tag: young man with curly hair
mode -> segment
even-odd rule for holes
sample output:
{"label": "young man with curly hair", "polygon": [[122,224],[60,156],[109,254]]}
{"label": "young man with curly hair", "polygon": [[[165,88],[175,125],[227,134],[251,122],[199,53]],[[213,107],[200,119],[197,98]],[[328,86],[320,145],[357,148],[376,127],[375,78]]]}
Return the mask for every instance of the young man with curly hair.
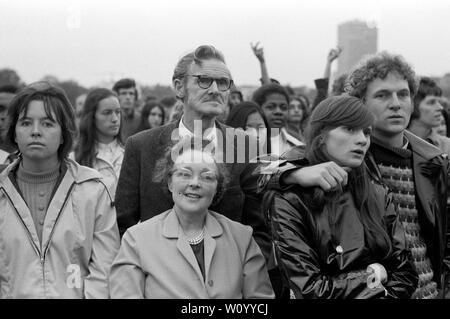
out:
{"label": "young man with curly hair", "polygon": [[[417,92],[418,87],[412,67],[399,55],[383,52],[368,57],[357,65],[349,75],[346,85],[347,94],[360,98],[375,117],[369,151],[365,161],[372,177],[375,181],[386,185],[391,189],[400,220],[405,228],[406,241],[410,252],[411,260],[419,276],[419,284],[412,298],[427,299],[443,297],[448,285],[449,255],[449,241],[447,221],[447,185],[449,166],[448,160],[441,150],[406,130],[413,110],[413,99]],[[317,185],[328,191],[347,184],[347,172],[332,161],[314,166],[309,166],[304,160],[298,161],[303,155],[302,150],[296,149],[286,156],[292,160],[290,164],[284,165],[277,173],[286,184],[298,184],[304,187]]]}

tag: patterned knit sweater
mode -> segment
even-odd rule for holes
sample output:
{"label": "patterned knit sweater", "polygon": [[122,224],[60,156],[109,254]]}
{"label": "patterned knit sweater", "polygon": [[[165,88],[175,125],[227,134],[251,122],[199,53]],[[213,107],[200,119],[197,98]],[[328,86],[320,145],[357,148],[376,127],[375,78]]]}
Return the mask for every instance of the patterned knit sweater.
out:
{"label": "patterned knit sweater", "polygon": [[433,272],[430,259],[427,255],[427,247],[423,239],[420,225],[418,221],[418,212],[416,206],[416,200],[415,189],[412,165],[412,151],[408,149],[390,147],[382,144],[375,139],[372,139],[371,151],[377,163],[382,175],[383,180],[390,188],[393,193],[393,201],[397,208],[401,222],[405,230],[407,247],[411,252],[412,261],[419,277],[418,286],[412,297],[414,299],[433,299],[437,297],[437,284],[432,280],[433,276]]}

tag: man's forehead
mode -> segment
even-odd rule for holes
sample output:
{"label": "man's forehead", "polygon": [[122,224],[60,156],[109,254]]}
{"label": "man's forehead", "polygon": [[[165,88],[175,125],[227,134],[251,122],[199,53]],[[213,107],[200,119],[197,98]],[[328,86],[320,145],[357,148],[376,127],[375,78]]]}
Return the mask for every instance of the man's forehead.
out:
{"label": "man's forehead", "polygon": [[395,72],[391,72],[384,78],[379,78],[381,77],[376,78],[370,82],[368,84],[368,89],[372,89],[372,91],[385,90],[392,90],[409,89],[409,85],[407,81],[404,77],[399,74]]}
{"label": "man's forehead", "polygon": [[197,63],[192,63],[190,69],[192,74],[198,74],[214,76],[219,77],[227,77],[231,78],[231,74],[226,64],[219,60],[215,59],[211,59],[207,60],[203,60],[201,61],[202,65],[195,64]]}

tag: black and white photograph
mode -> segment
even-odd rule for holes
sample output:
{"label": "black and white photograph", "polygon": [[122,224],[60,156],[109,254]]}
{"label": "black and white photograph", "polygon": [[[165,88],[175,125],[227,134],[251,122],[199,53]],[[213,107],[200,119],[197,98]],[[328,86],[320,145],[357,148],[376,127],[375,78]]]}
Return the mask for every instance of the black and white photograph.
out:
{"label": "black and white photograph", "polygon": [[[450,2],[446,0],[277,0],[127,0],[0,0],[0,299],[160,299],[169,315],[181,318],[275,317],[284,310],[296,311],[301,299],[450,299],[450,26]],[[161,311],[162,304],[150,303]]]}

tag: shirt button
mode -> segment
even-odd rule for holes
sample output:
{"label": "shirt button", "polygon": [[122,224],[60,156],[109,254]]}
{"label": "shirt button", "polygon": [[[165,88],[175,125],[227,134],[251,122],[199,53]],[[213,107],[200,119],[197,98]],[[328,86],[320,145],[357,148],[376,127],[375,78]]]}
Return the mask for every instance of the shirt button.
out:
{"label": "shirt button", "polygon": [[336,252],[339,254],[342,254],[343,253],[343,249],[342,246],[338,245],[336,248]]}
{"label": "shirt button", "polygon": [[46,208],[42,206],[41,206],[37,208],[41,211],[42,211]]}
{"label": "shirt button", "polygon": [[209,280],[208,283],[209,286],[212,287],[214,283],[213,280]]}
{"label": "shirt button", "polygon": [[44,220],[43,219],[39,221],[39,224],[42,225],[44,224]]}
{"label": "shirt button", "polygon": [[39,196],[43,197],[44,195],[45,197],[45,192],[44,191],[40,191],[39,194]]}

